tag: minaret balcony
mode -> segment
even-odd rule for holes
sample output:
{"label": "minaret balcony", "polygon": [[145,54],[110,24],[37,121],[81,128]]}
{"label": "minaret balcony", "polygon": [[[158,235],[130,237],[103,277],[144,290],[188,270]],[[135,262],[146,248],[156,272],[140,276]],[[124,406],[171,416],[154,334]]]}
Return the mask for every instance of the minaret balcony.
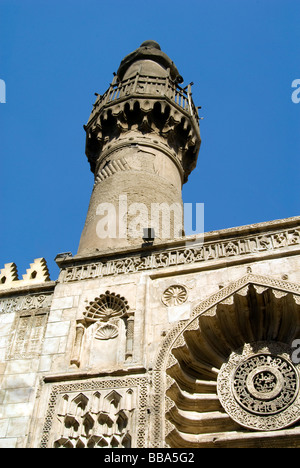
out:
{"label": "minaret balcony", "polygon": [[166,143],[175,151],[182,164],[185,175],[183,180],[186,182],[188,175],[195,166],[198,153],[201,142],[198,110],[192,99],[192,83],[183,88],[169,75],[159,77],[138,73],[122,80],[116,75],[108,90],[102,95],[98,95],[87,124],[84,127],[86,131],[86,153],[93,173],[95,170],[97,161],[106,144],[110,144],[113,139],[116,143],[121,134],[134,130],[134,129],[144,136],[154,134],[163,138]]}
{"label": "minaret balcony", "polygon": [[198,109],[193,102],[191,90],[192,83],[184,88],[175,83],[169,76],[163,77],[156,77],[144,75],[137,73],[136,75],[120,81],[115,77],[108,90],[102,95],[98,95],[88,122],[88,125],[92,124],[96,116],[106,109],[129,99],[138,99],[140,98],[155,101],[166,101],[172,104],[189,117],[193,119],[197,128],[199,120]]}

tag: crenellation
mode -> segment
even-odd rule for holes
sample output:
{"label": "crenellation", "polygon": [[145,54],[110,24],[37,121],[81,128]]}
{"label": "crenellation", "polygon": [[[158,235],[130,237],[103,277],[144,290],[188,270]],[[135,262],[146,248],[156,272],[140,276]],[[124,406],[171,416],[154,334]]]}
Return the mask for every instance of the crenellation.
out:
{"label": "crenellation", "polygon": [[30,266],[25,275],[23,275],[23,281],[25,282],[36,281],[37,283],[40,282],[50,281],[50,276],[46,261],[44,258],[39,258],[34,260],[34,261]]}
{"label": "crenellation", "polygon": [[22,275],[22,279],[19,279],[16,263],[10,263],[6,264],[4,268],[0,272],[0,294],[2,290],[5,291],[11,289],[18,289],[27,286],[31,286],[36,285],[41,283],[50,282],[50,276],[47,264],[45,258],[39,258],[34,260],[34,262],[30,264],[30,268],[27,270],[26,274]]}
{"label": "crenellation", "polygon": [[0,270],[0,288],[5,288],[10,287],[13,282],[19,281],[17,267],[15,263],[7,263],[9,264],[5,264],[4,268]]}

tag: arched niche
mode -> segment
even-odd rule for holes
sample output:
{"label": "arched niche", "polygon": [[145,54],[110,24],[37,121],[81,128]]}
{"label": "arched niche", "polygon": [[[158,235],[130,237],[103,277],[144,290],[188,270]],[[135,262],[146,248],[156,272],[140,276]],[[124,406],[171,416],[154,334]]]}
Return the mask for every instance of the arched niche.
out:
{"label": "arched niche", "polygon": [[299,363],[293,361],[293,345],[300,336],[300,285],[271,278],[249,274],[219,291],[202,302],[194,309],[191,320],[177,323],[167,335],[157,356],[154,372],[155,392],[153,402],[153,447],[167,446],[174,448],[251,447],[300,447],[300,428]]}
{"label": "arched niche", "polygon": [[108,291],[91,301],[84,311],[81,319],[77,320],[75,336],[71,359],[71,364],[75,364],[78,367],[83,366],[91,368],[107,367],[112,366],[120,362],[128,361],[132,360],[133,348],[134,320],[134,312],[130,310],[127,300],[118,294]]}

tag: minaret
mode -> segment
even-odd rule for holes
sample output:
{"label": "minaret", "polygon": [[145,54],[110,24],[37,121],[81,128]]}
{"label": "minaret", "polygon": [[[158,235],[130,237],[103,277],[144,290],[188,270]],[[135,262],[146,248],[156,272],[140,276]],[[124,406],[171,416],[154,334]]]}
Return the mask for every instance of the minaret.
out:
{"label": "minaret", "polygon": [[95,181],[87,216],[78,251],[79,256],[91,255],[97,251],[104,252],[142,246],[144,242],[158,243],[182,237],[183,233],[183,218],[182,185],[186,182],[191,171],[195,168],[201,141],[200,136],[198,110],[193,103],[190,84],[185,87],[179,86],[183,81],[174,63],[161,49],[158,43],[152,40],[143,42],[139,48],[124,58],[108,90],[102,95],[98,95],[88,122],[84,127],[86,131],[86,154],[95,177]]}

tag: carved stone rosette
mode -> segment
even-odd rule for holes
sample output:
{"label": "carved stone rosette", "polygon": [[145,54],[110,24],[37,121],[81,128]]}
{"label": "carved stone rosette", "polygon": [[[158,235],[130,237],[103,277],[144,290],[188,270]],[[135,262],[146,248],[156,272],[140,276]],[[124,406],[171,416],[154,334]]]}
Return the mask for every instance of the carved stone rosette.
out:
{"label": "carved stone rosette", "polygon": [[226,412],[239,424],[250,429],[265,431],[282,429],[291,425],[300,419],[299,407],[300,403],[299,384],[299,372],[296,366],[290,361],[290,348],[286,345],[276,342],[259,342],[245,345],[242,349],[232,353],[227,363],[223,364],[218,375],[217,386],[218,395],[221,403]]}
{"label": "carved stone rosette", "polygon": [[167,288],[164,292],[162,296],[162,301],[164,305],[169,306],[175,306],[180,305],[186,302],[188,296],[186,288],[182,285],[172,285]]}

